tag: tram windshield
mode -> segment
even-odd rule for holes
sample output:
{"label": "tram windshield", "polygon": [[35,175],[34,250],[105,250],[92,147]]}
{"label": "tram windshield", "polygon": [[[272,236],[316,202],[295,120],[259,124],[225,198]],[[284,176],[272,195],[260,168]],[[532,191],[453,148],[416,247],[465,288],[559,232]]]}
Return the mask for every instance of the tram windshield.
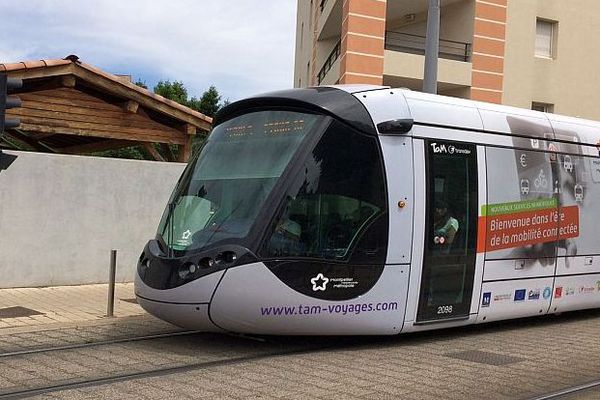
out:
{"label": "tram windshield", "polygon": [[286,111],[260,111],[239,116],[216,127],[199,156],[188,165],[170,200],[159,227],[159,234],[170,249],[181,251],[186,251],[200,248],[225,239],[243,238],[247,235],[267,197],[306,135],[326,117],[317,115]]}

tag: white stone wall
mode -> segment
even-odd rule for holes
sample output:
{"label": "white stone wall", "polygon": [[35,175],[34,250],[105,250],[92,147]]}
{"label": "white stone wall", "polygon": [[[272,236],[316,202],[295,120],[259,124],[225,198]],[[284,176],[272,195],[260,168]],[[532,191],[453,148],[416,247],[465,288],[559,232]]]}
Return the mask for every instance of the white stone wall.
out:
{"label": "white stone wall", "polygon": [[107,282],[110,250],[118,249],[117,281],[129,281],[133,279],[137,259],[147,241],[154,237],[163,210],[185,164],[21,152],[4,150],[0,165],[6,164],[11,159],[15,159],[6,169],[0,170],[0,288],[69,285]]}

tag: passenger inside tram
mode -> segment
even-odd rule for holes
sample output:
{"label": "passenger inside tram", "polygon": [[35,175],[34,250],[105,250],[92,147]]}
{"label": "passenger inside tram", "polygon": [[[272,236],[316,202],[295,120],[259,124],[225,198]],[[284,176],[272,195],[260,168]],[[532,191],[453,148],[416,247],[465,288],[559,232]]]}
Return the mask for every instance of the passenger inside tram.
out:
{"label": "passenger inside tram", "polygon": [[449,210],[447,203],[442,200],[436,200],[434,207],[434,225],[433,229],[434,235],[434,243],[438,244],[445,252],[449,252],[449,250],[459,229],[459,223],[457,218],[453,217]]}

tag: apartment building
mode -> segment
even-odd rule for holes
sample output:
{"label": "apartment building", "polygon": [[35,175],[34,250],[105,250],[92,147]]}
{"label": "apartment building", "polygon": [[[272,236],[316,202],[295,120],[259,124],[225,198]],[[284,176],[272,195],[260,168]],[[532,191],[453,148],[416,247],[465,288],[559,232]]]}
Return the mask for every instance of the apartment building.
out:
{"label": "apartment building", "polygon": [[[595,0],[441,0],[440,47],[438,77],[438,94],[453,96],[600,120],[600,79],[596,79],[596,66],[600,64],[600,44],[596,40],[600,33],[600,2]],[[298,0],[295,71],[295,87],[344,83],[364,83],[422,90],[428,0]]]}

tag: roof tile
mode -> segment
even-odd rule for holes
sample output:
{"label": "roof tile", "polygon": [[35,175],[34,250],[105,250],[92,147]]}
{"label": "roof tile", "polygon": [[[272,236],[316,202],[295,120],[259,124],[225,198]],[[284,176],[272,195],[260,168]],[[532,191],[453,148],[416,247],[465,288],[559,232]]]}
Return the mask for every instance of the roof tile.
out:
{"label": "roof tile", "polygon": [[48,67],[64,65],[70,64],[72,62],[69,60],[57,59],[54,59],[50,60],[42,60]]}
{"label": "roof tile", "polygon": [[43,59],[38,61],[32,60],[34,61],[27,61],[23,62],[25,68],[30,69],[34,68],[45,67],[46,65],[46,64]]}
{"label": "roof tile", "polygon": [[20,62],[18,63],[13,63],[1,64],[4,66],[4,70],[7,71],[11,71],[23,69],[26,69],[25,63]]}

